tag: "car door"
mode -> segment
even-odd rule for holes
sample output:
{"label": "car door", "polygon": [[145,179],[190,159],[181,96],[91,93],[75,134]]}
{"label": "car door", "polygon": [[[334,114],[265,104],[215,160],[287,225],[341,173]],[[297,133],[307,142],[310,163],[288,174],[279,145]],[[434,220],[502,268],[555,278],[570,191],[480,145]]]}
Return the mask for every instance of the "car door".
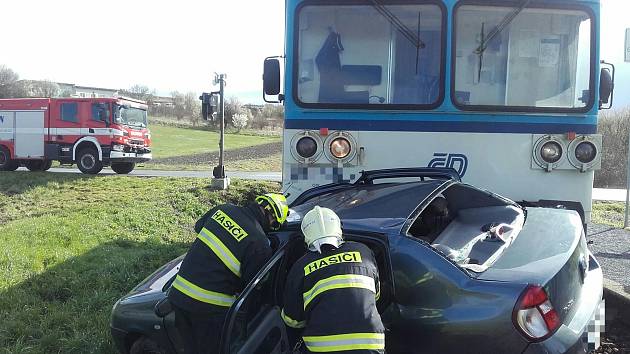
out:
{"label": "car door", "polygon": [[281,288],[287,273],[287,262],[292,248],[298,240],[293,241],[282,245],[272,258],[260,271],[240,295],[234,305],[230,308],[223,327],[221,349],[220,353],[225,354],[287,354],[291,352],[285,326],[281,318]]}
{"label": "car door", "polygon": [[379,281],[380,295],[377,302],[378,309],[382,316],[382,320],[387,329],[390,320],[383,314],[393,302],[395,297],[394,286],[394,282],[388,237],[382,233],[372,232],[346,230],[344,233],[345,240],[362,243],[369,247],[372,251],[376,260],[379,272]]}

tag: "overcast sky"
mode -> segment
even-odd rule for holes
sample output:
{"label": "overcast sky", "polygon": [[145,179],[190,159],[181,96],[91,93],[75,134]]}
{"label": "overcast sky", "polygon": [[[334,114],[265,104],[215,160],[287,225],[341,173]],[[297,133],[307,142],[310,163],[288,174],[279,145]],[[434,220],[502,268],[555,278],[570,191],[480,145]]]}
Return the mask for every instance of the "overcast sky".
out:
{"label": "overcast sky", "polygon": [[[239,95],[246,101],[260,100],[262,61],[266,56],[282,54],[284,46],[284,0],[230,0],[226,1],[170,0],[97,0],[89,1],[67,0],[2,0],[2,10],[0,18],[0,62],[15,70],[23,79],[45,79],[82,85],[115,88],[127,88],[135,84],[144,84],[167,96],[171,90],[202,92],[209,90],[213,71],[228,73],[228,95]],[[623,61],[625,28],[630,28],[630,0],[602,0],[602,58],[615,63],[618,69],[616,102],[620,105],[630,104],[630,64]]]}

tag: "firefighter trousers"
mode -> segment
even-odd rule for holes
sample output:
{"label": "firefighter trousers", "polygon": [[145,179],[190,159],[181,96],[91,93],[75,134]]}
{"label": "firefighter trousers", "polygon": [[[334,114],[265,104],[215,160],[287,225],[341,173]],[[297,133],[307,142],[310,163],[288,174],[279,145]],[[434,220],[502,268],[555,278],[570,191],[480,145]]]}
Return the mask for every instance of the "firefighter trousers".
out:
{"label": "firefighter trousers", "polygon": [[221,333],[227,311],[217,311],[209,314],[193,313],[174,306],[175,318],[175,325],[182,340],[185,354],[213,354],[219,352]]}

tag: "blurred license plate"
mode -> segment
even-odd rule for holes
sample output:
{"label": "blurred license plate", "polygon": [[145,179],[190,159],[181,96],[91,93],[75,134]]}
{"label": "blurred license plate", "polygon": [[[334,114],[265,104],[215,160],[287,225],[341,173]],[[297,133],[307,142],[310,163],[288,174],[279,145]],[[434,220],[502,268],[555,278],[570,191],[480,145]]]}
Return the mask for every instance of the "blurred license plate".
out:
{"label": "blurred license plate", "polygon": [[605,330],[605,302],[603,299],[599,304],[598,308],[593,315],[590,321],[583,334],[583,340],[587,346],[589,351],[599,349],[601,342],[601,335]]}

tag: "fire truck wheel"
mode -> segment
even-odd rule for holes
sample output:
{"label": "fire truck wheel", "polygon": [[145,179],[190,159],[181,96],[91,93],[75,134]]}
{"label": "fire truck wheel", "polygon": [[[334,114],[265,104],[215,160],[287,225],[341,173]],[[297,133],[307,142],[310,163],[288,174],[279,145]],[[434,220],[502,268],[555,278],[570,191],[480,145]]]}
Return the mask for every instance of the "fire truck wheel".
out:
{"label": "fire truck wheel", "polygon": [[115,173],[120,174],[127,174],[131,172],[135,167],[135,163],[133,162],[116,162],[118,163],[113,163],[111,164],[111,168]]}
{"label": "fire truck wheel", "polygon": [[40,160],[29,160],[24,163],[24,166],[30,171],[36,172],[37,171],[42,171],[42,169],[44,161]]}
{"label": "fire truck wheel", "polygon": [[45,160],[43,164],[42,163],[41,171],[46,171],[50,169],[52,165],[52,160]]}
{"label": "fire truck wheel", "polygon": [[11,159],[11,156],[9,151],[6,147],[2,146],[0,146],[0,171],[15,171],[19,166],[20,165],[16,161]]}
{"label": "fire truck wheel", "polygon": [[76,162],[79,169],[82,173],[87,174],[98,174],[102,170],[103,166],[101,160],[100,162],[97,150],[92,148],[85,148],[78,153],[78,157]]}

